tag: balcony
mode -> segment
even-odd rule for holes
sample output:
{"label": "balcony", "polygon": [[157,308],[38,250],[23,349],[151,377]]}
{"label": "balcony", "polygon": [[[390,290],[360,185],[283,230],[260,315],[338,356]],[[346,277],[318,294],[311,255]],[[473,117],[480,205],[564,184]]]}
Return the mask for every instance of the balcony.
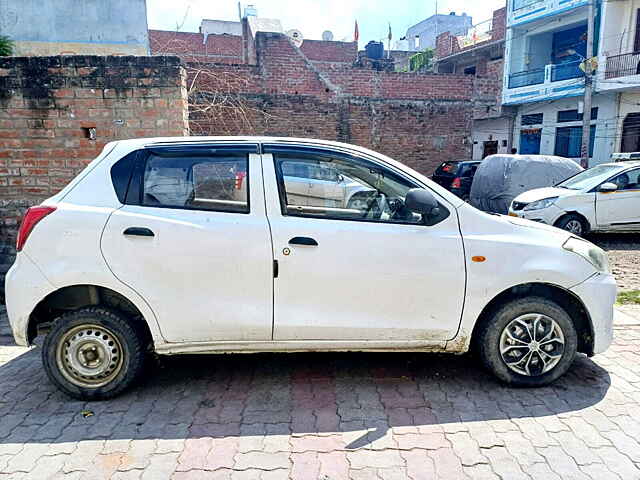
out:
{"label": "balcony", "polygon": [[493,25],[492,18],[474,25],[469,29],[466,35],[461,36],[457,36],[459,47],[464,49],[492,39]]}
{"label": "balcony", "polygon": [[640,74],[640,53],[628,53],[623,55],[608,56],[606,62],[605,79],[610,79]]}
{"label": "balcony", "polygon": [[503,104],[516,104],[534,101],[542,101],[582,93],[584,86],[583,81],[577,80],[585,76],[579,66],[581,61],[574,61],[560,64],[551,64],[543,67],[515,73],[508,75],[507,89],[503,91]]}
{"label": "balcony", "polygon": [[585,74],[579,69],[580,61],[566,63],[547,65],[544,67],[516,73],[509,75],[508,89],[555,82],[582,77]]}
{"label": "balcony", "polygon": [[609,56],[606,57],[602,56],[599,59],[599,66],[598,77],[602,79],[597,81],[596,88],[599,91],[623,91],[640,87],[640,52],[633,52],[624,54]]}

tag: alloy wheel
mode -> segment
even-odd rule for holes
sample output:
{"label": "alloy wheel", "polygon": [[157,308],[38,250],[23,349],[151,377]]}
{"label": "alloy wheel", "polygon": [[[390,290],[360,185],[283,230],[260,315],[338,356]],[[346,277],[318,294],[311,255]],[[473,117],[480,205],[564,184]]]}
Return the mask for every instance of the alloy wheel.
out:
{"label": "alloy wheel", "polygon": [[539,376],[552,370],[560,361],[564,353],[565,345],[565,340],[563,332],[558,323],[549,316],[536,313],[530,313],[518,317],[507,324],[500,337],[500,352],[502,359],[509,369],[521,375],[530,376]]}

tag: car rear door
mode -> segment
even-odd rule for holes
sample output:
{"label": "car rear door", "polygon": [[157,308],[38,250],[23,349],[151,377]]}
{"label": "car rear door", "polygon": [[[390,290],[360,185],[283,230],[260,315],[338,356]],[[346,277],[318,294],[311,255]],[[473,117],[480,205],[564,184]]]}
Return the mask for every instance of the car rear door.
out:
{"label": "car rear door", "polygon": [[[453,339],[459,326],[465,292],[465,270],[462,241],[454,208],[443,200],[446,217],[429,227],[405,211],[392,217],[375,194],[390,181],[403,193],[418,185],[395,170],[361,157],[355,157],[323,148],[282,146],[264,145],[263,164],[268,216],[272,232],[274,257],[278,264],[278,276],[274,281],[274,340],[378,341],[382,344],[394,341],[414,341],[421,345]],[[336,204],[330,192],[317,192],[313,204],[299,205],[289,193],[281,172],[289,169],[286,163],[294,161],[330,167],[352,182],[362,181],[360,174],[370,178],[360,188],[374,193],[369,202]],[[400,195],[384,202],[401,208]]]}
{"label": "car rear door", "polygon": [[265,214],[262,175],[257,145],[216,144],[204,146],[160,146],[139,152],[123,206],[110,216],[101,239],[102,253],[114,275],[141,295],[155,312],[164,338],[169,342],[199,342],[233,340],[270,340],[272,332],[272,293],[273,271],[270,232]]}

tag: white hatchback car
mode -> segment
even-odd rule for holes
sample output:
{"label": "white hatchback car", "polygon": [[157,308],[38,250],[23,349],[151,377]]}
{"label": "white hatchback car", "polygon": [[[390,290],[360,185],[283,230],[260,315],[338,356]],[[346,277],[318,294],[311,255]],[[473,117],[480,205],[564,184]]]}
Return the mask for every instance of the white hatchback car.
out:
{"label": "white hatchback car", "polygon": [[[17,238],[18,254],[6,280],[7,308],[16,343],[26,346],[40,333],[46,333],[41,354],[49,378],[71,397],[99,400],[116,395],[139,378],[149,351],[161,354],[282,351],[434,351],[462,353],[473,347],[491,372],[511,385],[540,386],[555,380],[569,368],[577,351],[592,355],[606,350],[612,340],[612,320],[616,286],[603,250],[564,231],[524,220],[482,213],[420,174],[383,155],[352,145],[307,139],[238,137],[194,137],[119,141],[107,145],[101,155],[59,193],[26,213]],[[326,169],[340,181],[300,197],[283,174],[302,164]],[[344,180],[352,186],[338,194],[330,190]],[[366,192],[365,199],[354,203],[347,192]]]}
{"label": "white hatchback car", "polygon": [[602,164],[584,171],[560,183],[554,187],[541,188],[528,191],[517,196],[512,202],[509,209],[509,215],[549,224],[581,236],[591,231],[611,232],[616,231],[640,231],[640,161],[626,161],[624,162]]}

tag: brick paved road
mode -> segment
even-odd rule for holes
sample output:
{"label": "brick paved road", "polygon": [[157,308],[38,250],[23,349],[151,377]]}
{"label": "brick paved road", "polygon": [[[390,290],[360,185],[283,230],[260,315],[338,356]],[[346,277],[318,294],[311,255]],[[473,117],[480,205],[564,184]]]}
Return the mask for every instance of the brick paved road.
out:
{"label": "brick paved road", "polygon": [[[534,390],[503,388],[467,357],[403,354],[306,354],[172,358],[152,369],[145,384],[113,401],[97,403],[70,401],[51,386],[41,370],[39,352],[13,347],[10,337],[0,337],[0,478],[183,479],[379,479],[483,478],[598,479],[640,479],[640,327],[617,328],[615,347],[592,360],[580,356],[569,374],[552,387]],[[82,410],[91,410],[95,415],[85,418]]]}

